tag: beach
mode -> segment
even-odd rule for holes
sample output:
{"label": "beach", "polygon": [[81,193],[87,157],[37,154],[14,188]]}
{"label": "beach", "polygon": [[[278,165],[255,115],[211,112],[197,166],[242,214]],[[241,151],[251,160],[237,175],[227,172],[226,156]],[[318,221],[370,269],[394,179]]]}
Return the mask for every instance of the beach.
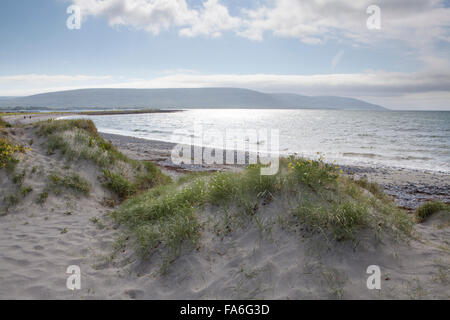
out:
{"label": "beach", "polygon": [[[320,233],[309,232],[300,222],[291,219],[291,195],[282,193],[270,197],[271,201],[259,200],[251,210],[250,220],[242,220],[230,214],[230,208],[209,204],[200,207],[196,214],[199,238],[194,245],[181,245],[176,258],[167,259],[165,248],[156,247],[155,253],[147,259],[137,254],[132,235],[126,233],[126,227],[111,218],[111,214],[122,207],[117,195],[105,187],[103,168],[90,160],[82,159],[71,161],[57,149],[49,154],[47,136],[37,133],[38,128],[25,124],[4,130],[8,138],[29,148],[21,156],[13,175],[0,171],[1,190],[6,196],[18,187],[19,199],[0,219],[0,299],[300,299],[448,299],[450,293],[448,289],[450,258],[448,243],[450,233],[448,211],[438,212],[422,223],[414,224],[413,235],[406,240],[390,234],[378,233],[374,236],[370,229],[358,231],[358,241],[333,241],[324,239]],[[399,205],[411,209],[428,198],[438,198],[448,202],[448,175],[415,171],[342,166],[346,175],[379,183],[386,191],[394,194]],[[175,166],[170,160],[171,143],[101,133],[103,137],[130,159],[153,161],[174,180],[189,176],[194,171],[240,172],[244,168],[237,166]],[[370,290],[367,286],[367,268],[372,264],[381,268],[381,290]],[[67,268],[73,264],[81,268],[81,290],[67,289]],[[68,178],[78,176],[76,183],[63,185]],[[360,195],[378,201],[363,189]],[[67,132],[62,137],[74,137]],[[176,191],[187,182],[181,182]]]}

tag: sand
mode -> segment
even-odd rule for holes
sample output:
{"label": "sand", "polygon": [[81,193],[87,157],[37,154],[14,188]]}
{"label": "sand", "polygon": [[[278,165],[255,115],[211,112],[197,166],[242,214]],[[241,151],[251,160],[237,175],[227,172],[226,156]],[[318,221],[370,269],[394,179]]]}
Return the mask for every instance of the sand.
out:
{"label": "sand", "polygon": [[[123,233],[107,216],[112,209],[104,201],[112,196],[98,182],[99,169],[84,161],[71,164],[70,169],[60,155],[47,155],[43,142],[30,128],[13,128],[13,137],[25,145],[33,138],[33,150],[26,153],[17,170],[27,169],[24,185],[33,186],[33,191],[5,216],[0,216],[0,299],[439,299],[450,299],[449,213],[445,212],[435,215],[425,223],[416,225],[417,238],[406,242],[398,242],[388,237],[379,242],[367,235],[358,247],[349,242],[328,244],[319,238],[281,227],[276,221],[277,216],[287,213],[287,203],[281,198],[261,210],[260,222],[245,229],[235,229],[231,234],[219,236],[209,222],[224,214],[209,206],[200,215],[204,224],[199,245],[193,250],[186,248],[180,258],[173,262],[166,274],[161,274],[161,259],[156,255],[149,260],[141,260],[129,246],[117,249],[115,242]],[[157,162],[175,177],[189,169],[169,165],[167,157],[170,144],[104,134],[128,155],[137,159],[151,159]],[[90,182],[92,189],[88,197],[65,191],[59,196],[51,193],[43,206],[36,204],[35,197],[44,188],[46,174],[51,171],[77,172]],[[72,264],[81,267],[81,289],[72,291],[66,288],[66,268]],[[366,285],[367,275],[366,270],[369,265],[378,265],[381,270],[381,290],[369,290]],[[0,189],[3,195],[13,190],[13,184],[2,169],[0,173]],[[436,180],[444,186],[449,181],[439,175]],[[415,183],[415,175],[404,179]],[[388,183],[395,183],[395,177]]]}

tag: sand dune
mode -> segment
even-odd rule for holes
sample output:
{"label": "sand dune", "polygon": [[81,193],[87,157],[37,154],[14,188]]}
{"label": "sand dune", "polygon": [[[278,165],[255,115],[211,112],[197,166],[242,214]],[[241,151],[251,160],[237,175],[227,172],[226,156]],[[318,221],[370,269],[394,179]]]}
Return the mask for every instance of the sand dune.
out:
{"label": "sand dune", "polygon": [[[448,212],[441,212],[426,222],[415,226],[417,238],[401,242],[387,236],[380,240],[363,233],[360,243],[344,242],[327,243],[321,236],[304,233],[298,225],[283,225],[278,217],[288,213],[288,201],[278,199],[261,209],[258,222],[225,234],[216,231],[215,222],[221,219],[223,212],[212,206],[205,207],[199,214],[202,225],[200,241],[196,248],[184,248],[181,256],[172,263],[165,274],[161,274],[162,259],[156,254],[148,260],[142,260],[124,238],[118,242],[123,234],[122,227],[116,226],[107,214],[113,210],[105,200],[115,197],[98,181],[99,168],[86,160],[69,163],[59,154],[47,155],[44,138],[37,136],[31,127],[10,129],[10,137],[26,145],[33,139],[32,151],[26,152],[16,170],[26,170],[23,186],[30,186],[34,189],[5,215],[0,217],[0,299],[264,299],[450,299],[449,280],[450,257],[448,242],[450,235]],[[36,198],[45,186],[49,171],[64,174],[77,173],[89,182],[91,189],[88,196],[62,189],[60,194],[51,191],[43,205],[36,203]],[[66,287],[66,268],[72,264],[81,267],[81,290],[70,291]],[[379,265],[382,273],[381,290],[369,290],[366,285],[367,275],[366,270],[369,265]],[[4,170],[0,170],[0,188],[3,196],[15,188],[14,183]]]}

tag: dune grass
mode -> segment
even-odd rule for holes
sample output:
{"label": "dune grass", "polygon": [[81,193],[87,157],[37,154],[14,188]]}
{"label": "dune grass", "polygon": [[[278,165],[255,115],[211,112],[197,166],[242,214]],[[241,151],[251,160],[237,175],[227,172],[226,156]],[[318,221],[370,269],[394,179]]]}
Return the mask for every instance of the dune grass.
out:
{"label": "dune grass", "polygon": [[73,174],[62,176],[54,173],[48,176],[48,189],[58,192],[63,188],[69,189],[88,196],[90,189],[90,185],[88,181],[77,174],[73,173]]}
{"label": "dune grass", "polygon": [[[39,133],[48,137],[48,153],[59,152],[70,161],[82,159],[93,162],[101,168],[103,185],[113,191],[123,203],[110,215],[117,223],[126,226],[125,231],[141,256],[148,258],[157,253],[162,254],[164,268],[185,249],[198,246],[204,224],[201,213],[210,208],[223,223],[215,229],[223,236],[232,233],[238,228],[245,228],[253,223],[264,228],[260,212],[262,207],[269,206],[278,198],[292,205],[284,220],[291,225],[300,225],[302,232],[319,233],[328,241],[357,240],[360,230],[371,230],[376,236],[385,231],[408,236],[411,232],[413,224],[407,214],[396,206],[377,186],[364,180],[353,181],[341,175],[342,171],[337,166],[326,163],[319,153],[317,160],[309,160],[293,156],[280,160],[280,169],[277,174],[270,176],[260,176],[261,165],[250,165],[242,172],[236,173],[226,172],[189,174],[175,182],[161,173],[160,169],[150,162],[142,162],[129,159],[101,137],[91,120],[45,121],[37,125]],[[43,202],[46,196],[41,194]]]}
{"label": "dune grass", "polygon": [[383,230],[392,231],[408,235],[412,229],[412,220],[388,198],[377,193],[373,194],[365,192],[357,183],[340,175],[337,166],[326,164],[321,157],[314,161],[293,157],[281,160],[279,173],[272,176],[260,176],[260,165],[251,165],[242,173],[225,172],[200,175],[192,175],[178,182],[157,187],[127,200],[112,215],[116,222],[125,225],[139,253],[146,258],[157,252],[167,252],[166,259],[172,261],[181,250],[184,244],[194,246],[198,243],[202,226],[199,221],[199,215],[207,206],[213,209],[209,211],[222,215],[223,224],[214,228],[222,235],[231,233],[237,228],[244,228],[253,222],[257,224],[262,221],[259,216],[260,208],[282,197],[289,197],[295,204],[287,218],[288,223],[294,225],[300,224],[306,232],[322,234],[327,241],[356,239],[359,231],[366,229],[372,230],[378,234]]}
{"label": "dune grass", "polygon": [[190,183],[180,188],[178,184],[163,185],[147,191],[124,202],[120,208],[112,213],[112,217],[119,223],[127,226],[129,232],[135,237],[135,244],[140,254],[145,257],[152,255],[158,248],[167,248],[169,253],[165,256],[166,261],[174,259],[184,244],[195,245],[199,237],[200,225],[196,212],[200,208],[206,204],[220,206],[232,202],[246,212],[248,201],[276,191],[278,178],[259,176],[259,167],[250,167],[244,174],[218,173],[210,175],[196,175]]}
{"label": "dune grass", "polygon": [[147,161],[138,161],[130,159],[118,150],[111,142],[107,141],[99,135],[95,126],[91,120],[81,119],[74,120],[67,120],[47,121],[41,122],[36,125],[39,134],[47,137],[47,149],[49,154],[54,154],[58,149],[69,162],[80,160],[84,160],[92,162],[101,168],[102,173],[101,180],[105,186],[115,193],[121,201],[139,192],[160,184],[170,183],[170,178],[164,175],[158,167],[151,162]]}
{"label": "dune grass", "polygon": [[450,212],[450,206],[440,201],[433,200],[435,201],[430,201],[423,204],[418,208],[415,210],[414,214],[417,222],[424,222],[428,217],[437,212],[445,210]]}

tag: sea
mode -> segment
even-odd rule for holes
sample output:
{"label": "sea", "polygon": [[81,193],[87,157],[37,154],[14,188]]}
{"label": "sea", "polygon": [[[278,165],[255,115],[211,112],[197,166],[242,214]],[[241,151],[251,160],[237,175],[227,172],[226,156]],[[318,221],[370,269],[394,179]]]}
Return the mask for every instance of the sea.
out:
{"label": "sea", "polygon": [[[355,165],[414,169],[422,171],[428,171],[450,173],[450,111],[364,111],[285,109],[193,109],[172,113],[161,113],[93,116],[75,116],[93,120],[100,132],[123,135],[147,139],[179,143],[185,143],[190,139],[196,144],[210,144],[217,143],[216,147],[226,146],[227,140],[235,138],[230,133],[248,130],[259,133],[258,140],[248,139],[245,148],[251,151],[258,150],[263,144],[272,142],[271,133],[276,132],[278,139],[278,149],[281,155],[295,154],[312,159],[322,156],[327,161],[347,165]],[[220,139],[209,139],[212,133],[219,135]],[[218,143],[221,139],[220,134],[225,139],[225,143]],[[269,132],[266,137],[264,131]]]}

